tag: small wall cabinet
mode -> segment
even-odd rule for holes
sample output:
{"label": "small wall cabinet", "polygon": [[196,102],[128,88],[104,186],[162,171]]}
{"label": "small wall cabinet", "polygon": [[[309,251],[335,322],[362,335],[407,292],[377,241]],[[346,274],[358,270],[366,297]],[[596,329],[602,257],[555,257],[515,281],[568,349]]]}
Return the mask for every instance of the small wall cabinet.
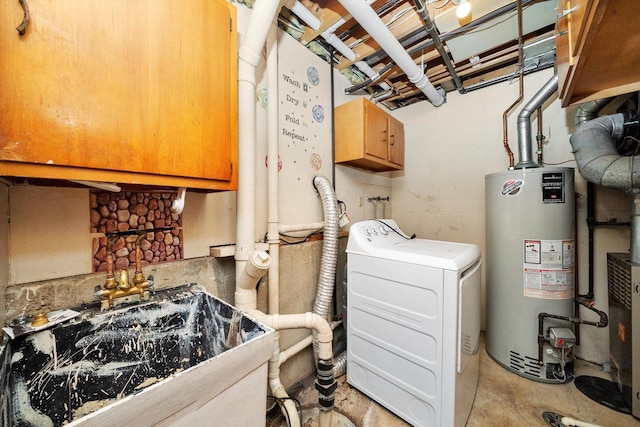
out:
{"label": "small wall cabinet", "polygon": [[235,7],[223,0],[109,0],[99,1],[40,0],[29,2],[31,21],[22,37],[15,29],[24,16],[19,1],[0,2],[0,147],[0,176],[57,179],[90,180],[169,187],[186,187],[207,190],[228,190],[237,188],[237,39]]}
{"label": "small wall cabinet", "polygon": [[402,123],[362,96],[355,100],[335,108],[334,118],[335,122],[335,162],[375,171],[385,171],[402,170],[404,163],[404,127]]}
{"label": "small wall cabinet", "polygon": [[636,18],[640,13],[640,0],[561,0],[558,21],[556,27],[557,69],[559,80],[559,92],[563,107],[640,90],[640,35]]}

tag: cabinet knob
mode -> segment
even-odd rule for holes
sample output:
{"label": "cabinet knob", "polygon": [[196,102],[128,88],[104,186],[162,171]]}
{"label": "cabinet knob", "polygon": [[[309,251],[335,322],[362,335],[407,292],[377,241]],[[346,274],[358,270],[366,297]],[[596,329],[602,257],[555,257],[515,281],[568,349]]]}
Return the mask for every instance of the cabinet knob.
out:
{"label": "cabinet knob", "polygon": [[391,140],[390,141],[390,145],[394,145],[395,143],[395,135],[393,134],[390,135]]}

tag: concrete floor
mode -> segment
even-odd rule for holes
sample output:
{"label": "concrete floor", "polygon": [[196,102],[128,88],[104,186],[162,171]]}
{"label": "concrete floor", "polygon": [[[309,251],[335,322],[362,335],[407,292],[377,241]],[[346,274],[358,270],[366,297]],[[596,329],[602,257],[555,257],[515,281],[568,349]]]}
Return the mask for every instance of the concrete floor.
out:
{"label": "concrete floor", "polygon": [[[526,427],[549,426],[542,418],[542,413],[548,411],[605,427],[640,427],[640,421],[631,416],[612,410],[593,401],[580,392],[572,382],[567,384],[546,384],[526,379],[503,368],[489,357],[483,345],[481,351],[479,386],[474,404],[466,427],[511,426]],[[358,427],[405,427],[410,425],[399,418],[346,383],[346,376],[341,376],[336,394],[335,406],[338,411],[345,415]],[[318,397],[312,385],[313,377],[307,382],[300,384],[299,391],[294,394],[304,407],[313,405]],[[588,375],[609,378],[607,373],[602,372],[598,366],[578,360],[575,366],[576,375]]]}

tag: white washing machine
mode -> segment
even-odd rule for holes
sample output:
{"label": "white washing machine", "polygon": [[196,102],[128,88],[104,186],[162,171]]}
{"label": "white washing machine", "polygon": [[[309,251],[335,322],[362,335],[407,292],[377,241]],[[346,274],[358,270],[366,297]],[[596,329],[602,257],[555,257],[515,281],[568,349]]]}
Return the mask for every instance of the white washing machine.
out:
{"label": "white washing machine", "polygon": [[477,391],[479,359],[481,266],[479,249],[476,245],[411,238],[401,231],[393,219],[361,221],[351,225],[347,248],[347,382],[414,426],[459,427],[466,424]]}

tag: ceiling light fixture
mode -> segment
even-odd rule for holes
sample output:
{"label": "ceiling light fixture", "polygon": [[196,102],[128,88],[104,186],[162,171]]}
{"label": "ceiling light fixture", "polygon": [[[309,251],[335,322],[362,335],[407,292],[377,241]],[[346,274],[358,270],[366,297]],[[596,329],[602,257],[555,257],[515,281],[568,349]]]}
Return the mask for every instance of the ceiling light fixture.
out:
{"label": "ceiling light fixture", "polygon": [[456,12],[456,16],[460,19],[467,17],[471,11],[471,6],[468,0],[451,0],[453,4],[457,6]]}

